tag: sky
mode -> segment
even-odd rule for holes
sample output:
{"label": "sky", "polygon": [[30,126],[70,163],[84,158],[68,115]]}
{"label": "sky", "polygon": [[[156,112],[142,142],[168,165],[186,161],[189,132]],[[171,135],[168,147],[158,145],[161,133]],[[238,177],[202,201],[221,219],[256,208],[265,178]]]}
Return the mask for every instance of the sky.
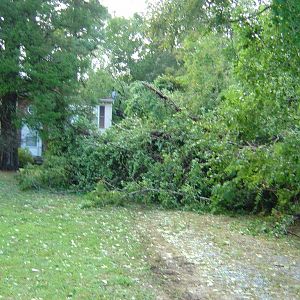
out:
{"label": "sky", "polygon": [[145,12],[146,10],[147,5],[146,4],[146,0],[100,0],[100,3],[108,8],[111,15],[121,16],[128,17],[132,16],[135,12]]}

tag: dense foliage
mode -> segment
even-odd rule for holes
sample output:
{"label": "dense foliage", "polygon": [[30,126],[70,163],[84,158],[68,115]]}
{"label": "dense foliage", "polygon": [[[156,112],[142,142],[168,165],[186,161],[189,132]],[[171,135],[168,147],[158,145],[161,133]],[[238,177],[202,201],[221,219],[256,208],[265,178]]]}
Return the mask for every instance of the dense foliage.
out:
{"label": "dense foliage", "polygon": [[[29,0],[24,1],[16,0],[2,0],[0,4],[0,71],[1,75],[0,80],[0,169],[13,170],[18,167],[17,151],[18,145],[18,134],[17,130],[20,126],[21,120],[39,131],[46,145],[48,139],[54,139],[63,129],[64,125],[73,113],[70,107],[78,104],[77,94],[82,80],[90,63],[91,55],[102,41],[104,21],[107,15],[107,11],[97,0],[85,1],[77,1],[63,0],[59,1]],[[32,114],[24,116],[24,106],[32,105]]]}
{"label": "dense foliage", "polygon": [[18,151],[19,163],[19,167],[22,168],[23,168],[29,165],[34,163],[34,159],[30,152],[27,148],[23,149],[24,148],[19,148]]}
{"label": "dense foliage", "polygon": [[[111,64],[107,70],[114,70],[111,85],[119,90],[117,105],[119,112],[115,126],[99,137],[91,132],[83,137],[73,128],[67,132],[56,150],[48,154],[42,167],[25,169],[21,177],[23,187],[41,186],[70,187],[83,191],[93,191],[91,197],[101,202],[109,196],[123,200],[133,198],[139,201],[159,203],[166,207],[183,207],[220,212],[224,211],[273,213],[277,211],[294,214],[299,211],[300,179],[300,126],[299,121],[300,75],[299,30],[300,3],[292,0],[283,1],[275,0],[260,4],[241,1],[191,1],[164,0],[150,10],[147,20],[137,16],[130,20],[112,19],[108,26],[107,44],[110,45]],[[156,69],[150,68],[157,61],[159,52],[170,55],[169,68]],[[156,94],[138,80],[152,80],[153,85],[162,91]],[[123,27],[118,40],[114,38],[119,27]],[[141,35],[138,28],[141,22],[145,25]],[[149,41],[156,46],[155,51],[149,45]],[[58,178],[48,182],[48,177]],[[89,89],[98,89],[91,84]],[[175,56],[177,63],[171,62]]]}

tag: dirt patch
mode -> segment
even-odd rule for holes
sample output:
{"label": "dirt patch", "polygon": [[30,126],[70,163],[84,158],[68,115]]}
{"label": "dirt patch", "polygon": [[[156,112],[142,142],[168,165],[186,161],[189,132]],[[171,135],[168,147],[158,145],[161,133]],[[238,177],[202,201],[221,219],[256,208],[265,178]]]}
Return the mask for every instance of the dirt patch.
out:
{"label": "dirt patch", "polygon": [[232,219],[207,215],[203,216],[191,213],[179,212],[147,211],[138,213],[138,229],[147,245],[152,270],[164,294],[157,299],[185,299],[189,300],[204,299],[300,299],[300,243],[292,239],[268,239],[261,237],[254,237],[243,235],[236,230],[231,230]]}

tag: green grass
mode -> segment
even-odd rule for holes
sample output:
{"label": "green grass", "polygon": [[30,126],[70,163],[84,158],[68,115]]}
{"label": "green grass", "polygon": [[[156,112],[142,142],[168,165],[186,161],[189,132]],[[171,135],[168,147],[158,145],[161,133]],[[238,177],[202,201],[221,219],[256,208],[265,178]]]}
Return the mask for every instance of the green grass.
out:
{"label": "green grass", "polygon": [[0,173],[0,299],[154,299],[150,288],[144,282],[149,281],[150,271],[143,255],[143,248],[138,238],[134,233],[134,219],[133,214],[129,209],[107,207],[102,209],[84,210],[80,208],[81,202],[80,196],[52,194],[47,192],[22,192],[18,189],[13,174]]}

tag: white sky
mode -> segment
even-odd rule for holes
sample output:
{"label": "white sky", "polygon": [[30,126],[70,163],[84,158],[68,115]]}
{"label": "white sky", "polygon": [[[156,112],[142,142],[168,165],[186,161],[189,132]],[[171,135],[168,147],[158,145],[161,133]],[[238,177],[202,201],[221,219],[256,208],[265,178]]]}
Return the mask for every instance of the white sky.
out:
{"label": "white sky", "polygon": [[146,11],[146,0],[100,0],[101,4],[107,7],[111,15],[114,16],[114,12],[116,16],[121,16],[128,17],[132,16],[135,12],[141,13]]}

